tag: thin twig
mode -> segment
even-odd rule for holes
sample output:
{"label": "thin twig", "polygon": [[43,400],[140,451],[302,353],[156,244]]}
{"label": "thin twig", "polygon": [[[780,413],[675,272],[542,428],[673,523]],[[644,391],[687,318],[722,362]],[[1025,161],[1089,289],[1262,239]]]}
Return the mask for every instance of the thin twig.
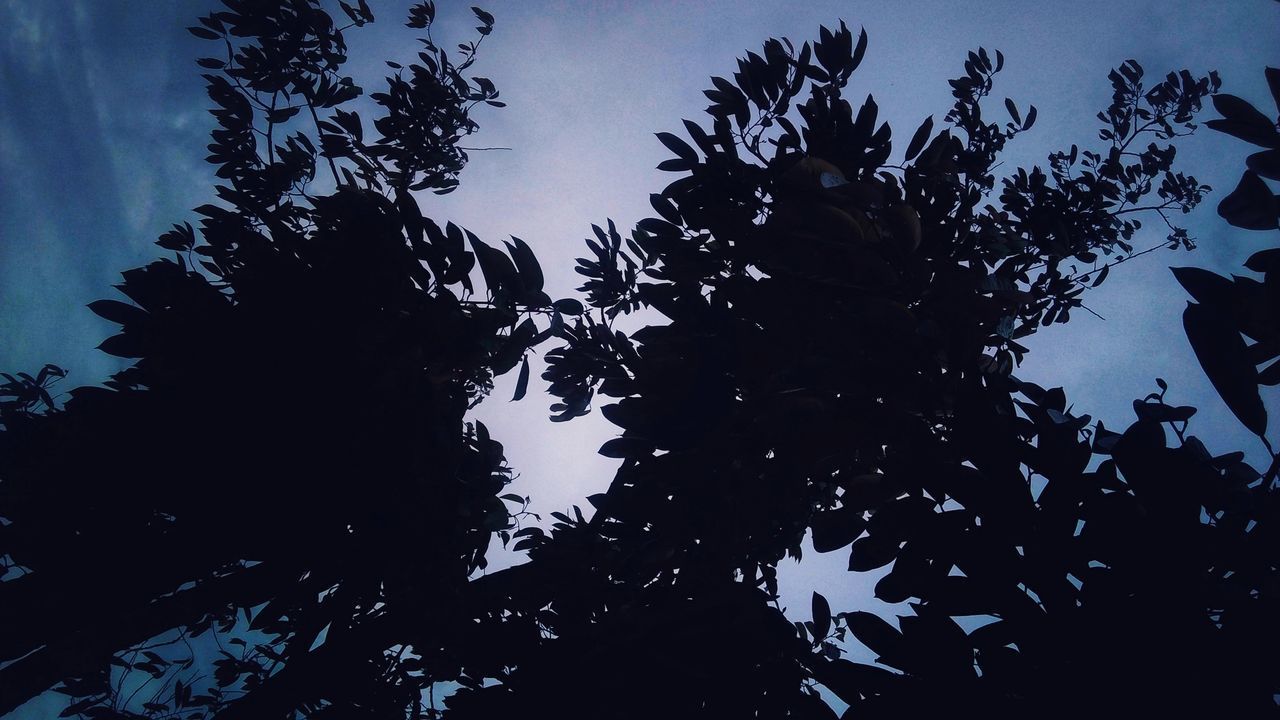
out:
{"label": "thin twig", "polygon": [[1106,321],[1106,318],[1102,316],[1098,313],[1082,303],[1078,306],[1080,307],[1093,315],[1101,320]]}

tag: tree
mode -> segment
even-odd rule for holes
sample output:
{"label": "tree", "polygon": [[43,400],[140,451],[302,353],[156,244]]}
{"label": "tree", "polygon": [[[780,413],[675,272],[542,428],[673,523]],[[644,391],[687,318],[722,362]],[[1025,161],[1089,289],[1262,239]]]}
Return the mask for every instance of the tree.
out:
{"label": "tree", "polygon": [[[1275,485],[1233,455],[1214,457],[1184,431],[1194,408],[1165,405],[1163,390],[1134,405],[1140,421],[1122,434],[1070,414],[1064,393],[1020,382],[1009,373],[1025,348],[1016,341],[1043,325],[1066,321],[1085,290],[1134,255],[1135,210],[1153,192],[1153,213],[1193,208],[1208,189],[1173,169],[1174,149],[1158,143],[1190,131],[1192,116],[1219,80],[1176,72],[1148,89],[1133,60],[1112,72],[1113,102],[1100,116],[1103,152],[1072,149],[1050,155],[1050,172],[1019,170],[997,188],[991,168],[1004,144],[1035,121],[1035,110],[1005,103],[1012,123],[986,122],[982,104],[1003,61],[981,49],[969,56],[943,133],[928,119],[909,140],[903,164],[891,164],[890,134],[869,98],[857,112],[841,95],[866,46],[843,26],[811,46],[772,41],[740,62],[733,82],[713,77],[710,129],[685,121],[691,144],[670,134],[657,136],[677,156],[659,167],[683,174],[652,201],[659,218],[643,221],[626,243],[612,226],[588,243],[594,256],[579,261],[590,303],[603,314],[577,321],[546,373],[562,419],[584,412],[596,392],[619,401],[601,410],[624,434],[601,449],[625,463],[589,522],[565,519],[550,540],[534,548],[521,584],[544,583],[554,615],[539,619],[550,639],[503,684],[461,694],[450,706],[471,718],[548,704],[560,689],[546,668],[583,680],[588,708],[628,697],[614,715],[825,716],[810,681],[830,687],[861,717],[975,707],[1056,715],[1112,709],[1273,709],[1274,663],[1258,639],[1274,637],[1273,600],[1265,591],[1275,563],[1246,528],[1263,521]],[[889,602],[916,601],[897,627],[864,611],[833,614],[824,598],[815,595],[813,620],[790,630],[768,603],[777,596],[775,565],[809,530],[820,553],[851,547],[850,570],[863,572],[891,566],[876,593]],[[898,673],[844,661],[831,641],[849,632]],[[625,337],[606,321],[641,304],[669,320]],[[662,695],[636,700],[626,690],[660,684]],[[786,115],[809,80],[798,126]],[[1169,246],[1191,246],[1187,233],[1170,224]],[[954,620],[967,615],[991,621],[970,633]],[[1164,424],[1174,426],[1180,445],[1166,448]]]}
{"label": "tree", "polygon": [[[451,223],[442,228],[422,215],[410,190],[450,191],[468,157],[460,142],[475,129],[475,105],[502,105],[491,81],[464,77],[494,19],[477,8],[479,38],[453,57],[429,38],[435,9],[429,2],[413,7],[408,25],[427,32],[417,64],[392,66],[372,130],[344,106],[363,92],[341,70],[346,54],[342,31],[316,1],[227,2],[190,31],[212,41],[218,57],[200,59],[217,120],[208,159],[217,166],[219,205],[202,205],[201,242],[191,225],[176,226],[156,242],[174,256],[125,273],[119,289],[131,302],[99,300],[90,309],[122,327],[101,349],[137,362],[99,388],[76,388],[64,407],[56,407],[46,388],[62,371],[7,377],[1,444],[4,581],[0,602],[21,624],[7,623],[0,644],[0,713],[53,686],[73,699],[69,712],[95,717],[150,715],[271,716],[299,707],[311,714],[357,708],[386,713],[412,706],[455,658],[417,638],[459,634],[466,578],[484,563],[491,537],[514,522],[501,445],[463,415],[491,389],[493,377],[518,367],[536,337],[535,314],[557,325],[576,302],[553,304],[543,291],[541,271],[529,248],[516,238],[501,252]],[[374,20],[367,4],[341,6],[356,27]],[[385,648],[413,641],[420,657],[385,658]],[[485,285],[478,296],[472,278],[477,264]],[[203,653],[214,668],[191,668]]]}
{"label": "tree", "polygon": [[[125,274],[129,304],[101,301],[93,309],[124,327],[103,349],[140,360],[103,390],[81,389],[60,409],[43,389],[58,371],[7,379],[0,491],[4,555],[21,576],[0,586],[3,601],[33,621],[4,635],[0,682],[29,696],[57,683],[87,716],[439,715],[421,694],[439,681],[459,684],[444,715],[465,720],[566,706],[589,716],[833,717],[815,686],[830,688],[859,717],[969,708],[1062,715],[1119,709],[1275,712],[1275,463],[1263,476],[1234,454],[1214,456],[1186,430],[1194,408],[1166,404],[1165,387],[1133,405],[1139,421],[1119,434],[1070,411],[1064,392],[1019,381],[1012,373],[1028,333],[1069,318],[1085,291],[1133,256],[1139,210],[1170,223],[1166,246],[1193,245],[1166,213],[1195,207],[1209,189],[1174,169],[1173,138],[1184,135],[1219,79],[1180,71],[1149,87],[1134,60],[1115,70],[1097,152],[1073,147],[1000,181],[993,170],[1003,146],[1035,122],[1036,110],[1005,101],[1009,121],[989,122],[983,108],[1004,58],[981,49],[968,56],[940,133],[928,118],[912,136],[900,163],[870,97],[856,113],[843,94],[868,45],[843,25],[809,45],[773,39],[708,91],[710,127],[684,121],[691,142],[660,132],[678,179],[651,199],[656,214],[624,239],[610,221],[579,263],[588,305],[545,297],[533,252],[516,239],[504,254],[457,228],[422,219],[408,190],[454,186],[473,104],[498,97],[488,81],[463,79],[477,42],[456,66],[428,37],[421,65],[394,68],[369,145],[358,115],[336,107],[360,92],[340,75],[342,35],[315,2],[290,0],[273,7],[233,1],[192,32],[228,43],[228,58],[204,60],[220,126],[213,137],[226,208],[202,207],[204,245],[184,226],[159,241],[178,256]],[[521,365],[518,397],[527,385],[526,350],[554,337],[547,373],[556,421],[585,414],[597,395],[618,400],[600,410],[624,432],[601,450],[624,463],[591,516],[558,514],[551,532],[515,525],[500,446],[463,417],[499,374]],[[1188,310],[1188,333],[1212,380],[1247,428],[1266,431],[1238,374],[1275,356],[1266,284],[1179,273],[1204,310]],[[777,608],[776,564],[809,532],[819,553],[850,548],[850,571],[888,570],[876,587],[880,598],[914,603],[897,625],[856,609],[837,613],[815,593],[812,621],[793,624]],[[144,644],[202,634],[242,643],[218,658],[212,684]],[[1274,149],[1276,127],[1240,100],[1215,94],[1222,129]],[[1269,192],[1248,177],[1220,208],[1234,222],[1266,227]],[[160,680],[153,706],[131,704],[111,682],[109,662]],[[530,561],[471,581],[494,532]],[[611,320],[643,306],[667,318],[627,336]],[[836,641],[852,634],[888,669],[845,661]],[[271,144],[296,114],[312,121],[320,150],[300,133]],[[332,194],[307,192],[321,157],[330,168]],[[472,265],[479,264],[488,300],[472,301]],[[373,20],[364,3],[341,6],[355,25]],[[186,448],[193,438],[212,448],[193,469]],[[413,8],[410,24],[430,26],[430,3]],[[318,391],[335,377],[349,378],[343,393]],[[1266,151],[1249,167],[1274,178]],[[1264,253],[1249,267],[1271,274]],[[493,20],[477,9],[482,37]]]}

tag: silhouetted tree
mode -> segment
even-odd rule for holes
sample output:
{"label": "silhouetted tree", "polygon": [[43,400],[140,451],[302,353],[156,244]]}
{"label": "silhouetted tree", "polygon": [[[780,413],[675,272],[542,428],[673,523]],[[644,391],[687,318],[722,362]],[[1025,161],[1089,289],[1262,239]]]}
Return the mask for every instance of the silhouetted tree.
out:
{"label": "silhouetted tree", "polygon": [[[415,64],[393,67],[370,130],[346,105],[363,92],[343,71],[344,34],[316,0],[227,1],[190,32],[214,42],[218,57],[201,59],[215,118],[209,161],[217,167],[219,205],[202,205],[200,235],[189,225],[177,226],[157,241],[174,256],[125,273],[119,289],[131,302],[97,300],[90,309],[122,327],[101,349],[137,362],[99,387],[76,388],[59,408],[44,388],[62,374],[57,368],[9,379],[0,438],[0,555],[3,559],[0,714],[56,685],[84,716],[275,717],[300,709],[312,716],[342,713],[402,714],[420,702],[422,688],[456,675],[452,644],[466,628],[462,592],[494,535],[513,526],[513,497],[500,497],[510,476],[500,444],[463,415],[492,388],[492,378],[521,365],[520,392],[527,383],[526,349],[537,340],[535,313],[561,324],[559,309],[581,309],[574,300],[552,306],[532,251],[516,238],[503,253],[451,223],[442,228],[423,216],[410,190],[451,191],[468,156],[458,143],[477,128],[470,114],[477,104],[502,105],[490,80],[465,77],[481,41],[465,43],[453,57],[431,40],[432,3],[414,6],[408,25],[428,33]],[[341,9],[357,27],[374,19],[364,1]],[[494,20],[477,8],[481,40]],[[471,278],[478,263],[485,286],[477,295]]]}
{"label": "silhouetted tree", "polygon": [[[229,1],[192,32],[225,44],[226,57],[203,59],[219,125],[211,149],[225,206],[202,206],[202,244],[185,225],[159,239],[176,257],[124,274],[130,304],[100,300],[92,309],[123,327],[102,349],[138,361],[101,389],[79,388],[62,408],[47,393],[57,367],[0,386],[0,553],[6,564],[0,602],[14,618],[0,637],[1,712],[55,685],[87,717],[438,717],[423,693],[442,681],[458,684],[445,717],[486,718],[528,713],[599,717],[832,717],[818,683],[850,703],[849,717],[914,716],[929,712],[1273,712],[1276,690],[1275,463],[1261,475],[1239,453],[1215,456],[1186,431],[1194,408],[1165,404],[1165,387],[1133,405],[1139,421],[1120,434],[1071,413],[1062,389],[1046,390],[1012,376],[1025,336],[1068,316],[1113,267],[1135,256],[1136,214],[1191,210],[1209,188],[1173,169],[1174,147],[1219,79],[1175,72],[1149,88],[1136,61],[1115,69],[1097,152],[1073,147],[1001,181],[993,170],[1006,143],[1035,123],[1036,109],[1005,101],[1009,121],[989,122],[983,108],[1004,58],[981,49],[968,56],[942,131],[926,119],[897,160],[872,98],[855,111],[843,95],[868,43],[842,25],[810,45],[772,39],[708,91],[710,127],[684,121],[691,142],[660,132],[679,178],[651,200],[657,214],[624,238],[610,221],[578,264],[589,306],[545,296],[534,254],[517,239],[503,252],[423,218],[409,191],[454,187],[475,103],[501,104],[487,79],[464,79],[478,41],[456,63],[427,36],[420,65],[394,68],[368,143],[360,116],[341,108],[361,91],[341,74],[342,32],[313,0]],[[554,421],[586,414],[597,394],[618,400],[601,411],[624,431],[601,450],[624,463],[592,516],[557,514],[554,528],[514,527],[524,502],[500,494],[508,475],[500,445],[463,416],[501,374],[521,365],[517,397],[527,388],[526,350],[554,335],[562,345],[548,353]],[[1266,433],[1257,384],[1274,384],[1277,325],[1272,250],[1249,260],[1264,283],[1178,271],[1199,304],[1187,310],[1187,330],[1209,376],[1247,428]],[[875,588],[884,601],[911,601],[912,613],[894,624],[859,609],[836,613],[815,593],[811,621],[792,624],[777,607],[776,565],[810,532],[817,552],[849,549],[852,572],[889,569]],[[1251,172],[1275,178],[1276,125],[1241,100],[1218,94],[1219,128],[1271,149],[1250,158]],[[1250,174],[1220,208],[1237,225],[1275,228],[1275,200]],[[530,561],[471,581],[495,532]],[[627,336],[611,320],[644,306],[666,319]],[[852,634],[885,668],[846,661],[836,642]],[[209,637],[220,642],[209,680],[198,657]],[[354,25],[373,20],[364,2],[340,5]],[[1192,247],[1186,232],[1172,224],[1162,247]],[[409,25],[430,29],[432,6],[415,6]],[[474,300],[471,270],[479,264],[486,299]],[[493,18],[476,9],[483,37]]]}
{"label": "silhouetted tree", "polygon": [[[1181,71],[1147,87],[1134,60],[1110,73],[1114,100],[1100,116],[1102,149],[1054,152],[1048,172],[1019,170],[999,184],[992,170],[1004,145],[1035,121],[1035,110],[1006,101],[1009,122],[985,120],[983,102],[1003,61],[982,49],[968,56],[944,130],[934,135],[932,118],[914,133],[899,164],[870,97],[856,113],[842,93],[867,44],[842,26],[810,47],[774,40],[742,61],[732,81],[713,77],[709,128],[685,121],[690,142],[659,133],[675,157],[659,167],[682,175],[651,201],[659,217],[642,221],[629,239],[599,227],[579,268],[594,309],[564,332],[568,343],[547,355],[558,420],[584,413],[596,393],[618,400],[601,411],[624,432],[601,450],[624,463],[590,521],[564,518],[548,540],[530,529],[531,564],[499,574],[541,591],[525,609],[545,639],[500,683],[450,699],[461,717],[492,717],[552,705],[570,686],[582,706],[601,716],[830,717],[812,684],[824,684],[852,706],[849,717],[914,716],[950,710],[1059,714],[1274,709],[1273,557],[1257,527],[1273,500],[1272,484],[1234,455],[1214,457],[1184,431],[1193,408],[1166,406],[1163,391],[1134,405],[1140,420],[1123,434],[1069,413],[1064,392],[1020,382],[1009,373],[1025,349],[1017,340],[1068,315],[1114,266],[1134,256],[1135,213],[1192,209],[1209,189],[1173,169],[1171,138],[1191,131],[1193,115],[1219,81]],[[857,609],[833,615],[826,600],[815,594],[812,621],[791,627],[777,609],[776,562],[798,552],[807,531],[819,553],[851,547],[850,571],[890,569],[877,584],[878,597],[914,608],[896,625]],[[626,337],[608,319],[641,305],[667,319]],[[846,632],[871,649],[889,670],[838,659]],[[1168,246],[1191,247],[1186,231],[1169,224]],[[969,633],[954,619],[968,615],[984,621]],[[1177,447],[1166,446],[1165,424],[1178,433]]]}

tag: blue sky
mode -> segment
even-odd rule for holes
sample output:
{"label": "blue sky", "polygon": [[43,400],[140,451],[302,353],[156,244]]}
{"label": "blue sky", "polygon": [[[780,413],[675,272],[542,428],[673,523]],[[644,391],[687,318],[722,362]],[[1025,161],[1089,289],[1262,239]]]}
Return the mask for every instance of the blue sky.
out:
{"label": "blue sky", "polygon": [[[951,101],[945,80],[959,73],[966,52],[979,46],[1004,51],[1007,68],[997,79],[993,110],[1005,95],[1040,108],[1037,126],[1010,145],[1005,168],[1042,163],[1047,152],[1074,144],[1097,146],[1095,113],[1109,103],[1108,68],[1135,57],[1154,79],[1173,69],[1220,70],[1225,90],[1262,104],[1268,100],[1261,67],[1280,63],[1280,4],[1267,0],[1227,2],[807,2],[523,2],[482,2],[498,19],[474,72],[493,78],[509,108],[479,113],[480,131],[469,144],[513,149],[474,153],[456,194],[422,198],[427,214],[464,225],[491,242],[518,234],[539,252],[552,296],[568,296],[579,278],[570,269],[591,224],[611,217],[623,228],[652,213],[646,198],[673,178],[653,168],[668,154],[652,133],[678,130],[680,118],[700,119],[709,75],[731,75],[736,57],[777,35],[799,42],[816,38],[818,24],[864,26],[871,37],[866,59],[850,85],[851,100],[872,92],[901,145],[927,115],[940,122]],[[100,381],[119,365],[91,349],[112,331],[83,305],[111,295],[119,273],[157,255],[153,240],[172,223],[195,220],[190,208],[212,199],[212,175],[202,160],[211,119],[194,59],[206,48],[182,29],[211,8],[212,0],[0,0],[0,370],[30,370],[50,361],[72,370],[67,386]],[[1119,268],[1085,302],[1107,321],[1081,313],[1038,336],[1020,376],[1047,386],[1063,385],[1078,410],[1120,427],[1131,419],[1130,401],[1153,390],[1157,375],[1171,382],[1171,401],[1199,406],[1192,428],[1214,451],[1260,452],[1209,388],[1182,334],[1180,317],[1186,298],[1166,268],[1190,263],[1229,274],[1271,238],[1227,227],[1212,210],[1239,178],[1247,145],[1204,130],[1179,144],[1181,168],[1216,188],[1210,202],[1186,220],[1201,246],[1195,253],[1160,253]],[[561,509],[606,486],[615,463],[591,454],[614,431],[596,414],[565,425],[546,422],[546,400],[535,378],[526,401],[508,404],[510,388],[501,386],[480,411],[521,475],[514,490],[532,495],[536,512]],[[385,59],[411,59],[413,34],[401,25],[405,2],[372,1],[379,23],[348,35],[354,76],[368,88],[378,87]],[[819,585],[837,610],[866,604],[871,582],[844,572],[845,556],[835,552],[785,569],[791,606],[807,609],[809,588]],[[468,38],[473,22],[466,4],[441,0],[437,37]],[[1160,241],[1155,229],[1138,246]]]}

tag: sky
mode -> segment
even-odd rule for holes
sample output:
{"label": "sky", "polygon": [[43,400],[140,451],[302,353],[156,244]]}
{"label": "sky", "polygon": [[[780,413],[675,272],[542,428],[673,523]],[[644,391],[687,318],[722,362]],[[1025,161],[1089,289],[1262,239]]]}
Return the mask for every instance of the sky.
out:
{"label": "sky", "polygon": [[[901,1],[720,2],[523,0],[481,3],[497,20],[472,72],[493,79],[509,107],[477,113],[481,129],[467,144],[512,148],[472,153],[459,190],[447,196],[422,195],[426,215],[465,226],[490,243],[517,234],[538,252],[552,297],[570,296],[580,277],[570,271],[591,225],[612,217],[622,229],[651,214],[647,198],[676,177],[654,169],[668,154],[653,133],[681,130],[681,118],[702,120],[709,75],[731,76],[737,58],[772,37],[815,41],[820,24],[866,27],[871,43],[846,95],[856,105],[870,92],[895,131],[896,159],[915,128],[930,114],[940,124],[951,101],[946,79],[959,75],[966,52],[982,46],[1007,58],[990,105],[994,113],[1005,96],[1040,109],[1036,126],[1009,145],[1004,169],[1043,164],[1048,153],[1074,144],[1098,148],[1096,114],[1111,100],[1106,71],[1131,57],[1155,80],[1176,69],[1221,72],[1225,90],[1270,110],[1262,66],[1280,64],[1280,4],[1269,0],[1062,3]],[[182,29],[213,7],[210,0],[0,0],[0,371],[31,371],[50,361],[72,371],[63,389],[102,381],[120,362],[92,349],[113,330],[83,306],[113,293],[120,272],[159,256],[153,240],[173,223],[197,220],[190,208],[212,200],[212,174],[202,158],[212,120],[194,59],[210,50]],[[1204,129],[1178,143],[1180,167],[1216,189],[1200,210],[1184,219],[1201,246],[1195,253],[1161,252],[1118,268],[1084,301],[1106,321],[1083,313],[1036,336],[1019,376],[1047,387],[1064,386],[1077,411],[1122,428],[1132,420],[1131,400],[1154,390],[1156,376],[1170,382],[1170,402],[1200,407],[1191,429],[1216,453],[1239,449],[1261,464],[1261,444],[1245,434],[1206,382],[1181,329],[1186,296],[1166,268],[1194,264],[1228,275],[1273,238],[1228,227],[1212,210],[1238,180],[1249,145]],[[532,496],[536,513],[563,509],[606,487],[616,463],[591,452],[616,432],[597,413],[563,425],[546,422],[548,398],[535,374],[527,399],[510,404],[511,376],[478,411],[519,473],[512,490]],[[783,565],[784,603],[807,613],[809,591],[818,586],[836,610],[871,607],[874,578],[846,573],[844,553],[813,557]],[[406,1],[372,0],[378,23],[348,33],[352,75],[370,91],[379,87],[387,59],[412,60],[414,33],[402,26]],[[474,22],[467,4],[440,0],[436,39],[471,40]],[[1142,248],[1164,237],[1154,229],[1134,243]]]}

